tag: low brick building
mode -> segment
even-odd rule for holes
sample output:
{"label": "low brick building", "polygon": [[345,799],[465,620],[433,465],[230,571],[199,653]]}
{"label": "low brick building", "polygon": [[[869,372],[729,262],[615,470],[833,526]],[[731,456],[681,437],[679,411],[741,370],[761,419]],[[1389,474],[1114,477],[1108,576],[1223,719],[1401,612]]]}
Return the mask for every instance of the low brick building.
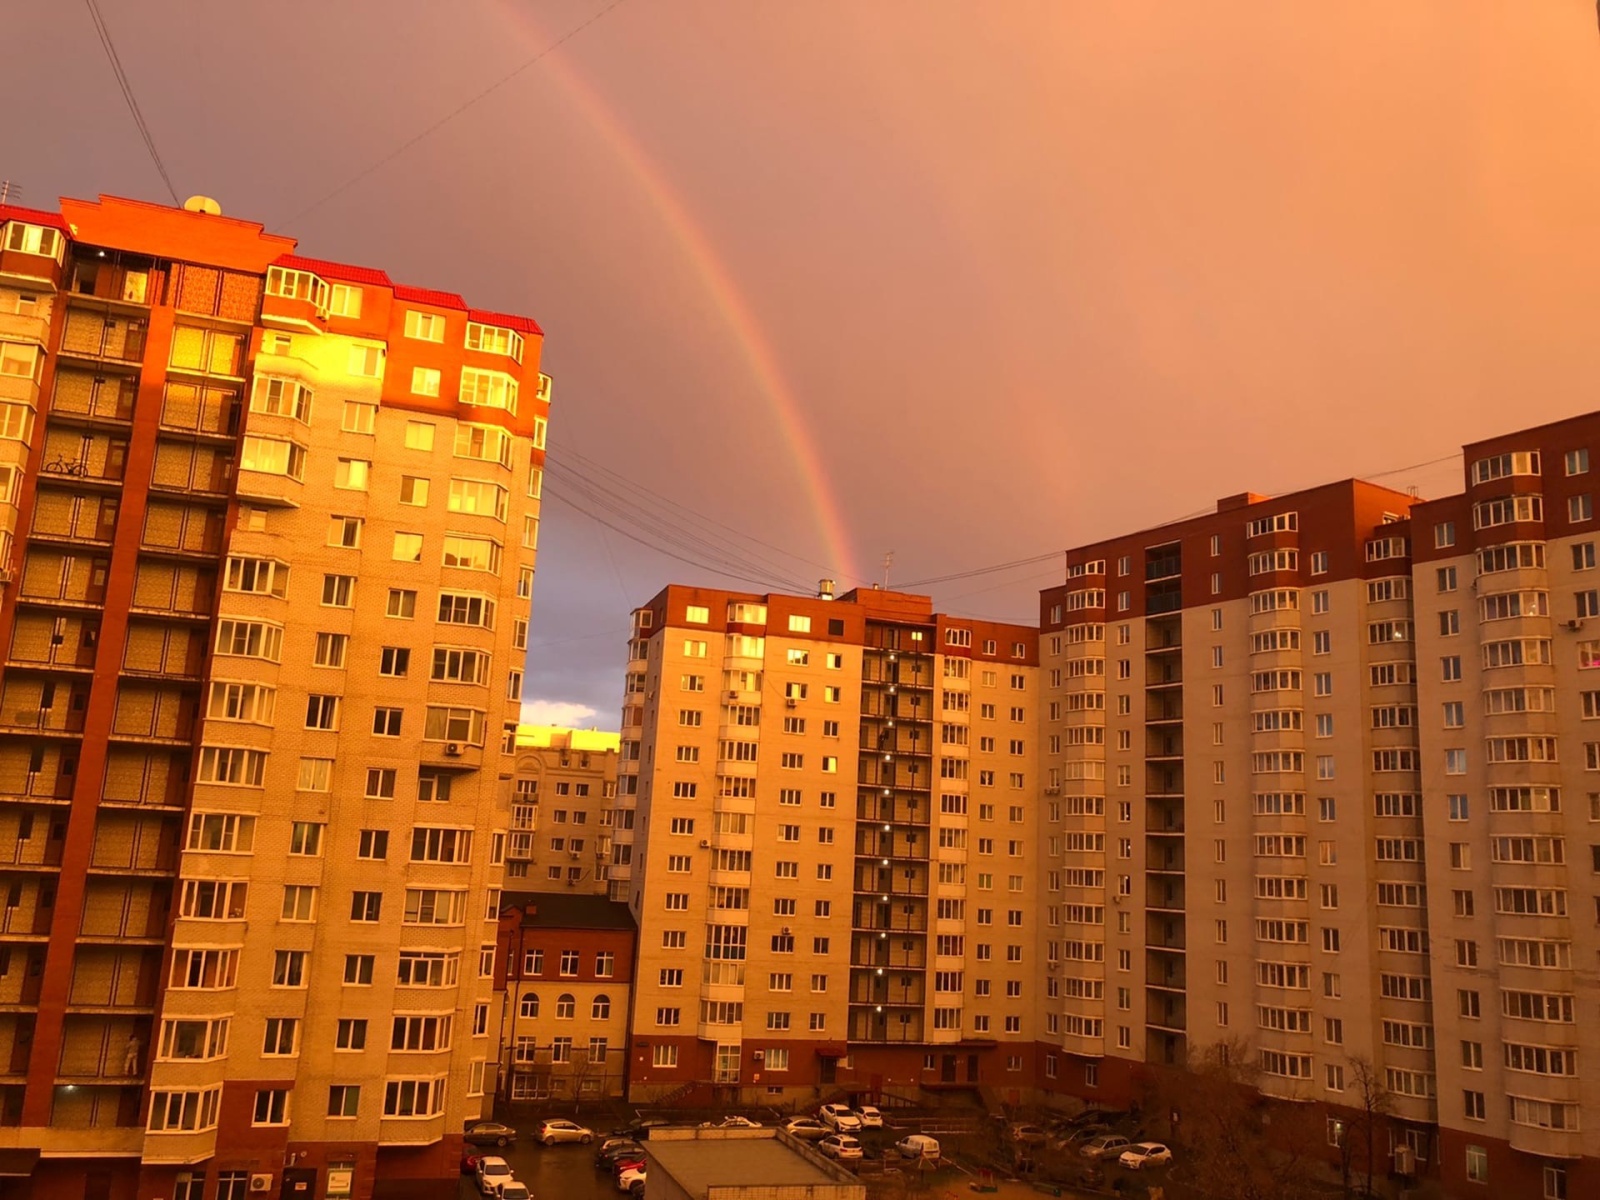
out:
{"label": "low brick building", "polygon": [[598,896],[565,891],[550,893],[507,893],[500,914],[495,988],[500,998],[500,1098],[513,1101],[622,1096],[627,1065],[627,1025],[637,929],[626,906]]}

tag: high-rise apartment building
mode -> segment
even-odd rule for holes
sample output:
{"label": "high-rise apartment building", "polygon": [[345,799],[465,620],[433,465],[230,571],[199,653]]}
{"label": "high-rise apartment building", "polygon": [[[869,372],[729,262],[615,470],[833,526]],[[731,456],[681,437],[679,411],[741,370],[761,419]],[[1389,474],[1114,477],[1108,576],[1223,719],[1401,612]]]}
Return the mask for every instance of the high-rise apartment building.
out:
{"label": "high-rise apartment building", "polygon": [[506,857],[507,888],[549,891],[562,887],[588,894],[607,895],[611,846],[610,829],[615,805],[619,735],[613,732],[527,725],[518,727],[510,829]]}
{"label": "high-rise apartment building", "polygon": [[1600,731],[1600,580],[1596,568],[1595,502],[1600,483],[1600,413],[1587,415],[1465,446],[1465,492],[1412,509],[1419,686],[1417,720],[1423,732],[1422,813],[1428,833],[1426,868],[1431,918],[1438,1107],[1444,1178],[1463,1191],[1482,1183],[1507,1196],[1574,1197],[1600,1194],[1600,1084],[1594,1076],[1600,1053]]}
{"label": "high-rise apartment building", "polygon": [[1151,1068],[1181,1065],[1220,1043],[1247,1047],[1265,1095],[1354,1107],[1359,1063],[1370,1064],[1390,1097],[1397,1142],[1425,1161],[1436,1116],[1421,766],[1407,517],[1412,497],[1355,480],[1271,498],[1245,494],[1220,501],[1215,513],[1068,551],[1066,583],[1041,594],[1041,656],[1045,785],[1043,904],[1063,950],[1048,978],[1044,1039],[1068,1055],[1055,1087],[1124,1104]]}
{"label": "high-rise apartment building", "polygon": [[937,615],[927,597],[877,590],[813,597],[752,594],[672,586],[636,611],[627,676],[611,886],[631,906],[639,926],[629,1087],[636,1098],[680,1094],[708,1085],[730,1100],[832,1089],[979,1083],[1020,1095],[1034,1073],[1038,970],[1037,661],[1034,629]]}
{"label": "high-rise apartment building", "polygon": [[459,296],[395,284],[384,272],[294,256],[294,242],[195,202],[192,212],[104,197],[63,203],[59,214],[0,207],[0,832],[12,840],[0,937],[0,1150],[35,1163],[33,1195],[155,1195],[192,1200],[246,1195],[370,1196],[375,1177],[453,1175],[462,1127],[493,1095],[492,971],[549,393],[533,321],[470,308]]}

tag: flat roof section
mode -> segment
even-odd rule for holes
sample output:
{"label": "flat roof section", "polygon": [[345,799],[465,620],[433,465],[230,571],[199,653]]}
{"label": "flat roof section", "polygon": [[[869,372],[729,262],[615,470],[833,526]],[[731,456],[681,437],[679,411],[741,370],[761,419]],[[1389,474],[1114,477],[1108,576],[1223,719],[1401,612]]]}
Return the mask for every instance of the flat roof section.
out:
{"label": "flat roof section", "polygon": [[714,1190],[737,1189],[805,1188],[820,1196],[863,1197],[866,1190],[855,1176],[809,1152],[797,1149],[775,1129],[727,1130],[653,1129],[647,1148],[652,1170],[669,1176],[691,1200],[705,1200]]}

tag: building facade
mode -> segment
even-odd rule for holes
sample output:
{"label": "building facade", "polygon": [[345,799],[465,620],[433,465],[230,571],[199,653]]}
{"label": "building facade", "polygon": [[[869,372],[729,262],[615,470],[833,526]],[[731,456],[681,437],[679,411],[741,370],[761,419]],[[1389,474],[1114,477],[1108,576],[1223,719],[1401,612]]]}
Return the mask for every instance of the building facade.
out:
{"label": "building facade", "polygon": [[626,906],[594,894],[564,890],[553,892],[505,892],[500,922],[496,980],[501,1002],[499,1020],[500,1097],[513,1103],[552,1100],[587,1100],[622,1096],[627,1067],[627,1032],[636,949],[635,925]]}
{"label": "building facade", "polygon": [[532,321],[472,309],[456,295],[396,285],[384,272],[296,257],[293,242],[199,204],[187,211],[105,197],[63,203],[59,214],[0,208],[0,466],[7,488],[0,510],[0,821],[16,840],[0,934],[0,1062],[0,1148],[38,1154],[31,1193],[231,1199],[236,1193],[370,1196],[374,1178],[453,1174],[462,1123],[486,1108],[493,1071],[492,973],[549,392]]}
{"label": "building facade", "polygon": [[1600,1193],[1600,1084],[1591,1068],[1600,1057],[1600,985],[1600,724],[1600,583],[1596,582],[1595,455],[1600,455],[1600,414],[1590,414],[1464,447],[1465,492],[1413,508],[1420,725],[1424,735],[1422,814],[1430,834],[1426,863],[1431,919],[1439,1119],[1445,1178],[1464,1189],[1483,1183],[1507,1195],[1576,1197]]}
{"label": "building facade", "polygon": [[635,613],[627,678],[611,886],[640,924],[629,1094],[646,1099],[709,1086],[725,1097],[785,1103],[833,1090],[979,1083],[1019,1093],[1032,1080],[1036,993],[1030,986],[1037,919],[1036,636],[1031,628],[944,617],[924,597],[878,590],[817,597],[748,594],[673,586]]}
{"label": "building facade", "polygon": [[615,806],[619,735],[611,732],[526,725],[517,728],[514,793],[505,874],[508,888],[554,890],[557,886],[606,896],[611,848],[610,828]]}

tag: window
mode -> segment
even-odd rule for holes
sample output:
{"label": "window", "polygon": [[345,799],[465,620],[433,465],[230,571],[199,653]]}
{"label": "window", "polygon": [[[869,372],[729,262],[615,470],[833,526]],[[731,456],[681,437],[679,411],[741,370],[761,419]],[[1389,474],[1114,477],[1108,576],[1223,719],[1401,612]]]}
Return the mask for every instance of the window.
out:
{"label": "window", "polygon": [[1467,1145],[1465,1152],[1465,1171],[1468,1181],[1487,1184],[1488,1180],[1488,1155],[1485,1147],[1472,1145]]}
{"label": "window", "polygon": [[331,1118],[353,1118],[358,1116],[360,1092],[360,1085],[330,1085],[327,1116]]}
{"label": "window", "polygon": [[1593,514],[1592,497],[1589,493],[1571,497],[1568,501],[1568,513],[1569,521],[1576,523],[1592,520]]}
{"label": "window", "polygon": [[386,351],[383,346],[369,345],[352,345],[349,350],[347,373],[353,376],[376,379],[382,378]]}
{"label": "window", "polygon": [[328,574],[324,576],[321,599],[323,606],[352,608],[356,578],[351,575]]}
{"label": "window", "polygon": [[258,1126],[267,1125],[282,1125],[288,1123],[288,1101],[289,1093],[287,1089],[261,1089],[256,1092],[251,1124]]}

